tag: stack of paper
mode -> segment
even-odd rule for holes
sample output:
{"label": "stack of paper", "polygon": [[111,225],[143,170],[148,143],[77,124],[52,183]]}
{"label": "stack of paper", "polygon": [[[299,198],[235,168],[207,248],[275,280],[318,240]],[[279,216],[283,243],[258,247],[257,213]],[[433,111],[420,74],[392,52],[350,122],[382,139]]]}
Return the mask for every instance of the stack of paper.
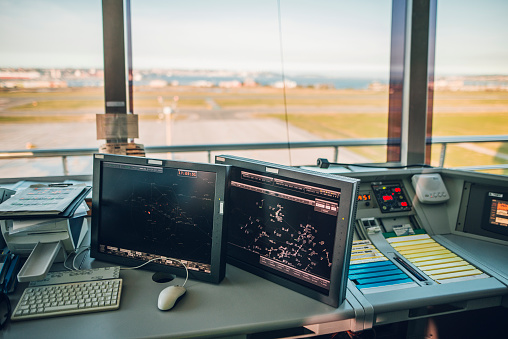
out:
{"label": "stack of paper", "polygon": [[68,218],[74,216],[76,209],[81,205],[91,188],[90,186],[76,186],[72,185],[63,187],[47,186],[30,187],[17,192],[14,196],[0,204],[0,219],[16,219],[39,218]]}

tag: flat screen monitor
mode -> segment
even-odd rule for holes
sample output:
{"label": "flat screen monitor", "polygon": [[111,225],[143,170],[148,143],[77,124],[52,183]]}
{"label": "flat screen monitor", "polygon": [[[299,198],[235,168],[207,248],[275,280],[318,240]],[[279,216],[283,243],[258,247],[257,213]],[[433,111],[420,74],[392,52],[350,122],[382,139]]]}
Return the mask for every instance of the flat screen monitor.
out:
{"label": "flat screen monitor", "polygon": [[228,166],[143,158],[139,157],[99,154],[94,154],[93,167],[91,256],[99,260],[107,261],[129,266],[136,266],[155,258],[162,258],[149,263],[146,268],[185,276],[186,271],[180,262],[187,266],[190,278],[216,283],[220,282],[225,274],[226,255],[224,202],[227,186]]}
{"label": "flat screen monitor", "polygon": [[328,175],[296,168],[232,156],[221,155],[215,158],[216,163],[231,165],[229,198],[227,206],[228,214],[228,262],[234,265],[303,294],[335,307],[344,302],[345,296],[357,201],[359,180],[333,175]]}
{"label": "flat screen monitor", "polygon": [[485,201],[482,224],[482,228],[489,231],[500,234],[508,235],[508,192],[504,192],[499,190],[489,190],[486,197]]}

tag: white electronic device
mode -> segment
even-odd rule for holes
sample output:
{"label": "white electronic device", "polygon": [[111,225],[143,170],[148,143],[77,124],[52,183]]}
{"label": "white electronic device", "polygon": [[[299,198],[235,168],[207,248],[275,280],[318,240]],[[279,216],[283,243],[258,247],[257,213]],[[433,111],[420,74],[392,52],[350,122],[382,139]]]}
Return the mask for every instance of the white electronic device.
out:
{"label": "white electronic device", "polygon": [[412,178],[412,183],[419,201],[425,204],[436,204],[443,203],[449,200],[449,195],[445,185],[439,173],[430,173],[428,174],[424,174],[414,175]]}
{"label": "white electronic device", "polygon": [[36,219],[32,220],[0,220],[0,224],[1,232],[10,251],[21,256],[29,256],[18,274],[18,281],[23,282],[39,280],[43,279],[49,271],[51,265],[55,262],[63,262],[66,258],[68,253],[72,252],[79,248],[85,237],[88,231],[88,223],[85,217],[81,217],[40,220]]}
{"label": "white electronic device", "polygon": [[1,232],[9,249],[12,253],[24,256],[28,256],[39,242],[44,243],[51,243],[61,241],[64,249],[68,253],[72,252],[80,246],[88,230],[88,224],[86,218],[82,217],[70,218],[49,219],[41,220],[37,219],[19,220],[0,220],[0,224]]}
{"label": "white electronic device", "polygon": [[162,290],[159,295],[158,300],[158,309],[165,311],[171,309],[183,296],[186,292],[185,287],[181,286],[169,286]]}

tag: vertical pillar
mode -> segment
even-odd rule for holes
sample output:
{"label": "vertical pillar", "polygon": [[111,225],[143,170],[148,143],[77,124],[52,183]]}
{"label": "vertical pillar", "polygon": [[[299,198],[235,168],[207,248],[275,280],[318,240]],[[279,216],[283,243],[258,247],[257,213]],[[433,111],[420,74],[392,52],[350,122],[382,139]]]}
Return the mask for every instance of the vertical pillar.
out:
{"label": "vertical pillar", "polygon": [[392,7],[391,43],[390,58],[390,71],[389,94],[388,130],[387,157],[387,162],[401,162],[402,126],[403,98],[406,46],[406,32],[407,0],[392,0]]}
{"label": "vertical pillar", "polygon": [[100,147],[100,152],[144,156],[144,145],[134,143],[134,138],[138,138],[138,117],[133,114],[133,91],[131,25],[130,0],[102,0],[103,20],[104,71],[105,115],[97,115],[97,131],[98,139],[106,139],[106,143]]}
{"label": "vertical pillar", "polygon": [[392,19],[392,39],[390,85],[387,162],[400,162],[404,165],[430,163],[430,147],[432,132],[434,55],[435,45],[436,10],[437,4],[436,0],[393,0]]}
{"label": "vertical pillar", "polygon": [[126,62],[125,37],[125,27],[124,0],[103,0],[102,4],[103,8],[103,35],[104,57],[104,79],[105,101],[105,113],[127,113],[128,104],[127,87]]}

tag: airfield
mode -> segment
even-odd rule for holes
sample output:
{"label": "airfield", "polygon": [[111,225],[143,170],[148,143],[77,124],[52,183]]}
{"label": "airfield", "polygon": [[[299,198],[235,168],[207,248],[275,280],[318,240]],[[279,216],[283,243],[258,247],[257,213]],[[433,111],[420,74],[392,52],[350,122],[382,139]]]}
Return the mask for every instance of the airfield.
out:
{"label": "airfield", "polygon": [[[147,146],[209,144],[288,142],[360,138],[382,138],[387,136],[388,116],[388,92],[384,90],[365,90],[298,88],[287,90],[285,99],[282,90],[268,87],[229,89],[207,88],[180,87],[152,88],[134,88],[134,113],[139,114],[139,137],[134,141]],[[59,89],[0,91],[0,150],[19,150],[31,147],[43,149],[66,148],[94,148],[105,142],[96,138],[95,115],[104,113],[103,88],[65,88]],[[495,135],[507,134],[508,112],[508,91],[436,92],[434,98],[433,136]],[[448,145],[445,166],[489,165],[508,162],[508,145],[504,143]],[[333,158],[333,149],[262,150],[225,152],[272,162],[295,165],[311,165],[319,157]],[[27,171],[26,175],[47,175],[61,166],[61,159],[25,160],[0,161],[0,177],[7,177],[15,171]],[[386,160],[385,146],[340,148],[339,162],[381,162]],[[69,161],[72,174],[91,173],[91,162],[86,157]],[[151,157],[162,157],[207,162],[207,153],[200,153],[147,155]],[[435,166],[439,159],[440,146],[436,145],[432,151],[432,162]]]}

